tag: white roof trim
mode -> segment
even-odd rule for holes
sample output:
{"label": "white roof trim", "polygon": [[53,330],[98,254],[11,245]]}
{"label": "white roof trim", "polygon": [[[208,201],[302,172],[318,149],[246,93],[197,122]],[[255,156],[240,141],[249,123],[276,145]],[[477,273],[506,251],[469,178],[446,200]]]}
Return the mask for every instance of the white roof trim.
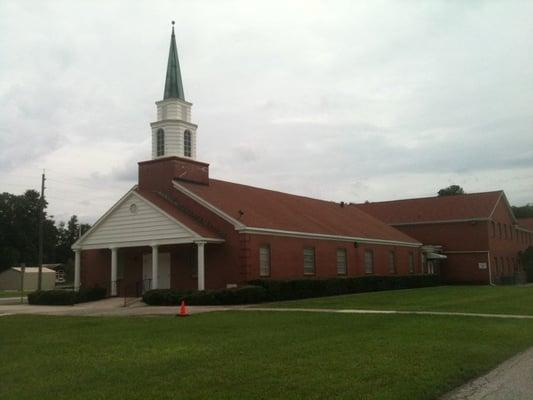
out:
{"label": "white roof trim", "polygon": [[[182,222],[178,220],[135,191],[138,185],[135,185],[123,196],[100,218],[96,221],[94,225],[77,240],[71,247],[71,249],[88,249],[130,247],[160,245],[186,243],[192,243],[196,241],[205,241],[215,243],[225,242],[223,239],[213,238],[207,238],[203,237],[188,227]],[[143,241],[112,243],[90,245],[84,246],[83,243],[84,239],[100,225],[112,214],[112,212],[128,199],[130,195],[134,196],[144,202],[158,212],[178,225],[191,234],[192,238],[185,240],[181,238],[175,240],[171,239],[167,240]]]}
{"label": "white roof trim", "polygon": [[238,229],[240,233],[271,235],[304,238],[311,239],[332,240],[363,243],[385,245],[397,245],[411,247],[420,247],[423,243],[415,242],[408,242],[391,240],[366,238],[326,234],[292,231],[264,228],[250,227],[246,227],[241,229]]}
{"label": "white roof trim", "polygon": [[394,245],[398,245],[414,247],[420,247],[422,244],[418,242],[408,242],[387,240],[345,236],[325,234],[290,231],[276,229],[249,227],[240,222],[227,214],[201,197],[195,194],[178,183],[174,181],[173,184],[176,189],[191,198],[217,215],[233,225],[238,232],[243,233],[265,234],[263,235],[274,234],[280,236],[287,236],[305,238],[327,240],[350,241],[356,241],[360,243]]}

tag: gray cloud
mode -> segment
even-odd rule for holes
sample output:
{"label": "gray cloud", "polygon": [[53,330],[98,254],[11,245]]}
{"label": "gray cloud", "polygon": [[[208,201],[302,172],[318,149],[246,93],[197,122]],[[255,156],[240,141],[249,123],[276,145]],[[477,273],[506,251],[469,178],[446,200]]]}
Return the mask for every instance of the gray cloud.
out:
{"label": "gray cloud", "polygon": [[533,202],[533,113],[533,60],[532,3],[519,1],[469,3],[438,1],[426,2],[280,1],[248,2],[239,0],[223,2],[158,2],[157,8],[150,2],[113,1],[104,3],[71,2],[3,1],[0,7],[0,190],[18,191],[27,186],[35,187],[42,167],[49,170],[51,215],[66,216],[75,212],[90,222],[112,205],[136,180],[137,162],[150,157],[150,123],[155,117],[155,103],[162,95],[169,37],[169,21],[174,18],[187,100],[193,101],[193,121],[198,123],[198,159],[211,163],[212,176],[334,200],[361,201],[433,194],[442,185],[460,183],[469,191],[505,189],[512,203]]}

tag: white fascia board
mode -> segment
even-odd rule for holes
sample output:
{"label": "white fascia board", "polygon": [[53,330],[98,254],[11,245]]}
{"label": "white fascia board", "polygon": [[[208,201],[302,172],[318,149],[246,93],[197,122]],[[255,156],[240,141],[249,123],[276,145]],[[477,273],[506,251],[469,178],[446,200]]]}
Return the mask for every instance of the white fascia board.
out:
{"label": "white fascia board", "polygon": [[520,225],[516,225],[515,229],[516,228],[518,230],[523,231],[527,233],[533,233],[533,230],[531,230],[528,228]]}
{"label": "white fascia board", "polygon": [[455,219],[447,220],[425,221],[408,222],[396,223],[389,223],[389,225],[394,226],[406,226],[413,225],[436,224],[454,223],[469,222],[480,222],[487,221],[490,219],[486,218],[470,218],[466,219]]}
{"label": "white fascia board", "polygon": [[112,212],[114,210],[123,203],[132,192],[134,192],[138,185],[135,185],[124,195],[105,213],[99,218],[89,230],[82,235],[79,239],[75,241],[71,247],[72,250],[83,248],[81,245],[84,239],[100,225]]}
{"label": "white fascia board", "polygon": [[151,240],[132,241],[126,242],[109,242],[98,244],[94,244],[83,246],[79,249],[86,250],[120,248],[134,247],[174,245],[175,244],[183,244],[194,243],[199,241],[209,243],[222,243],[225,241],[221,239],[209,238],[203,238],[199,237],[197,238],[185,238],[173,239]]}
{"label": "white fascia board", "polygon": [[243,229],[247,227],[237,220],[227,214],[204,199],[177,183],[177,182],[173,181],[173,185],[177,190],[186,195],[195,201],[214,213],[220,217],[234,226],[236,230]]}
{"label": "white fascia board", "polygon": [[264,228],[250,227],[246,227],[237,230],[241,233],[269,235],[293,237],[309,239],[330,240],[353,242],[362,243],[384,245],[396,245],[410,247],[418,247],[422,246],[422,243],[416,242],[408,242],[391,240],[381,239],[377,239],[358,237],[344,236],[327,234],[311,233]]}

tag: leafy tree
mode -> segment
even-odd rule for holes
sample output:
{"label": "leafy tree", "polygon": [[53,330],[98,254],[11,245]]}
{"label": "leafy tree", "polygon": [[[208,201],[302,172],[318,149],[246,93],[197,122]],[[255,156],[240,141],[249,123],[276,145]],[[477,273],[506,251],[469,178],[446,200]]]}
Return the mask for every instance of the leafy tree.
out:
{"label": "leafy tree", "polygon": [[514,212],[515,217],[520,218],[532,218],[533,216],[533,203],[529,203],[523,206],[512,206],[513,214]]}
{"label": "leafy tree", "polygon": [[465,193],[462,187],[458,185],[452,185],[445,188],[440,189],[438,192],[438,196],[445,196],[460,195],[465,194]]}
{"label": "leafy tree", "polygon": [[[5,193],[0,194],[0,271],[21,263],[28,265],[36,265],[38,261],[38,230],[40,214],[41,201],[39,193],[34,190],[27,190],[23,195],[16,195]],[[43,231],[44,235],[43,246],[43,262],[50,262],[54,260],[57,231],[53,219],[46,214],[47,203],[44,202],[44,216]]]}
{"label": "leafy tree", "polygon": [[76,215],[73,215],[65,225],[65,222],[60,222],[58,228],[58,235],[56,247],[56,263],[64,263],[66,277],[66,281],[69,282],[73,280],[74,268],[74,256],[71,247],[75,241],[79,238],[80,233],[85,233],[90,228],[90,224],[80,224]]}

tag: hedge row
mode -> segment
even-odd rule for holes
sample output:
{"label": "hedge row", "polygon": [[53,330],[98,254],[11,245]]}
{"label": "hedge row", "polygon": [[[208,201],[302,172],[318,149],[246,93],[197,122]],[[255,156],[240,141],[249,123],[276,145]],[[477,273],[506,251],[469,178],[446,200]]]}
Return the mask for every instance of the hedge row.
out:
{"label": "hedge row", "polygon": [[174,305],[179,305],[183,300],[189,305],[222,305],[251,304],[261,302],[266,300],[266,291],[263,287],[257,286],[245,286],[236,288],[204,291],[188,291],[173,289],[158,289],[147,291],[143,296],[143,301],[149,305],[163,305],[167,306]]}
{"label": "hedge row", "polygon": [[28,294],[28,303],[35,305],[71,305],[79,303],[94,301],[102,299],[106,297],[107,292],[105,288],[93,287],[95,288],[82,288],[78,291],[68,290],[56,290],[36,291]]}
{"label": "hedge row", "polygon": [[434,286],[440,285],[440,278],[436,275],[409,275],[405,276],[367,276],[347,278],[307,279],[281,280],[260,279],[248,282],[252,285],[260,286],[266,289],[267,297],[268,301],[290,300],[306,298],[330,296],[346,294],[388,290],[415,288]]}
{"label": "hedge row", "polygon": [[328,296],[375,291],[426,287],[440,285],[439,276],[433,275],[414,275],[410,276],[369,276],[349,278],[277,280],[264,279],[249,281],[250,285],[237,288],[208,291],[187,291],[171,289],[148,290],[143,296],[143,301],[149,305],[179,305],[183,299],[190,305],[220,305],[261,303],[267,301],[276,301]]}

